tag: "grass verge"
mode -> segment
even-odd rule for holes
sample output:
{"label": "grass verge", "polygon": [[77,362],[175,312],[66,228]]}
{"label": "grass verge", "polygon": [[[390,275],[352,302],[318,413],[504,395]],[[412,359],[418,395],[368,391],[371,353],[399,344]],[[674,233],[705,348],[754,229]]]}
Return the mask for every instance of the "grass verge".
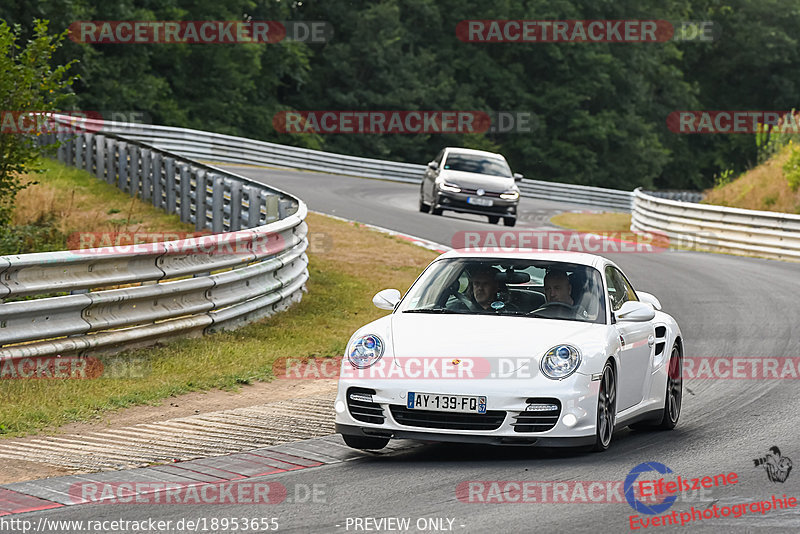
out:
{"label": "grass verge", "polygon": [[589,213],[584,213],[564,212],[553,217],[549,220],[552,224],[582,232],[630,232],[631,214],[615,212]]}
{"label": "grass verge", "polygon": [[42,159],[39,165],[43,174],[30,174],[23,177],[23,182],[32,184],[17,195],[12,226],[0,229],[0,254],[19,254],[63,250],[79,240],[69,239],[80,232],[133,232],[141,234],[167,232],[191,232],[195,229],[190,224],[182,223],[177,215],[169,215],[147,203],[131,197],[117,188],[102,181],[85,171],[64,165],[54,160]]}
{"label": "grass verge", "polygon": [[84,421],[114,409],[140,404],[151,404],[178,394],[215,388],[235,388],[241,384],[272,380],[272,362],[281,357],[328,357],[341,355],[350,336],[358,327],[385,314],[372,305],[371,298],[378,290],[391,287],[406,291],[421,270],[438,254],[359,225],[331,219],[317,214],[308,214],[310,241],[325,244],[310,254],[308,292],[300,303],[285,312],[236,330],[198,339],[181,340],[162,346],[103,359],[106,366],[136,361],[134,368],[143,376],[123,378],[102,378],[90,380],[0,380],[3,401],[0,405],[0,435],[17,436],[75,421]]}

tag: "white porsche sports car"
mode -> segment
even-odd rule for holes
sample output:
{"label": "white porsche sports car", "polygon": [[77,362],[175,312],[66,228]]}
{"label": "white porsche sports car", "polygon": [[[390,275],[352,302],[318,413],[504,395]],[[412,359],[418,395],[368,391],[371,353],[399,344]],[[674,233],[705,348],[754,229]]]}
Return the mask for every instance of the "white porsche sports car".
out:
{"label": "white porsche sports car", "polygon": [[663,311],[657,297],[634,289],[620,269],[608,259],[590,254],[545,251],[479,252],[456,250],[441,255],[426,268],[403,298],[397,289],[382,290],[372,299],[376,306],[394,312],[360,328],[350,339],[342,363],[336,402],[336,430],[351,448],[381,449],[393,438],[512,445],[561,446],[591,446],[595,451],[609,448],[614,430],[624,427],[674,429],[681,410],[683,341],[677,322]]}

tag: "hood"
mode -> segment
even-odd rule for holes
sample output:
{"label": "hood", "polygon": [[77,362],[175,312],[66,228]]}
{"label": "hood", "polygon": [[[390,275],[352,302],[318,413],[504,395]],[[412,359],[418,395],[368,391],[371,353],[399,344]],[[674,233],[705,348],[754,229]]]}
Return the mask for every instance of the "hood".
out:
{"label": "hood", "polygon": [[501,193],[508,190],[516,190],[515,183],[513,177],[504,177],[475,173],[443,169],[439,174],[439,178],[446,181],[451,184],[464,188],[473,189],[483,188],[487,191]]}
{"label": "hood", "polygon": [[[404,313],[395,313],[391,317],[389,331],[394,359],[402,368],[409,359],[428,358],[456,359],[461,358],[470,358],[478,360],[499,360],[520,362],[515,368],[533,359],[538,363],[545,352],[555,346],[566,343],[574,345],[582,350],[589,345],[596,346],[604,339],[605,325],[570,321],[520,317],[467,315],[439,315]],[[502,365],[507,370],[511,370],[508,365]]]}

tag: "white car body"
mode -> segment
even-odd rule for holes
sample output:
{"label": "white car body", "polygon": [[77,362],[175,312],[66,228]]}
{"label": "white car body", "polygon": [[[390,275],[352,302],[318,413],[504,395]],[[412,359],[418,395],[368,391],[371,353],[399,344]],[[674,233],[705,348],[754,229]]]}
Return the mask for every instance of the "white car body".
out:
{"label": "white car body", "polygon": [[[612,261],[596,255],[532,250],[508,252],[451,251],[439,257],[430,265],[453,258],[471,258],[501,261],[505,258],[556,261],[593,267],[601,273],[606,302],[604,324],[536,317],[452,314],[437,315],[401,313],[405,299],[394,307],[394,312],[364,326],[352,335],[343,361],[335,407],[337,432],[349,436],[545,446],[579,446],[595,444],[598,424],[598,392],[606,361],[613,362],[617,391],[612,429],[643,421],[657,422],[664,412],[668,394],[668,367],[674,346],[683,355],[682,336],[675,319],[660,310],[660,303],[653,295],[637,292],[639,300],[648,304],[627,305],[640,320],[625,320],[614,316],[608,296],[607,266],[619,269]],[[397,408],[406,406],[409,392],[486,397],[486,412],[497,412],[495,419],[503,418],[497,429],[432,428],[429,420],[419,427],[408,419],[418,412]],[[382,371],[356,370],[348,358],[353,342],[365,334],[378,335],[385,342]],[[564,379],[552,379],[543,373],[540,362],[549,349],[566,344],[579,348],[581,356],[576,370]],[[354,417],[359,408],[345,396],[350,388],[373,389],[372,402],[383,411],[383,422],[377,423]],[[435,364],[425,373],[420,359],[436,360],[441,376],[448,362],[478,362],[478,366],[490,365],[495,374],[463,373],[460,378],[438,377]],[[536,412],[526,411],[528,404],[547,405],[547,399],[557,399],[561,406],[553,427],[543,431],[519,431],[537,424]],[[396,419],[393,411],[403,412],[405,424]],[[680,412],[680,394],[677,401]]]}

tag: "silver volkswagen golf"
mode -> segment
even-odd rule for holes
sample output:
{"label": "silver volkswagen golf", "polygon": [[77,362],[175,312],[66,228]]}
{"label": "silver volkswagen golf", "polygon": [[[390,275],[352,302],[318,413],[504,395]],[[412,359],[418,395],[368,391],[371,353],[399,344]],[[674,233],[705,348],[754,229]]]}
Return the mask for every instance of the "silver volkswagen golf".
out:
{"label": "silver volkswagen golf", "polygon": [[521,174],[511,172],[509,165],[503,156],[495,153],[462,148],[447,147],[440,151],[436,158],[428,164],[421,184],[419,206],[420,212],[441,215],[444,210],[488,216],[489,222],[495,224],[502,218],[505,226],[515,226],[520,194],[516,182],[523,178]]}

